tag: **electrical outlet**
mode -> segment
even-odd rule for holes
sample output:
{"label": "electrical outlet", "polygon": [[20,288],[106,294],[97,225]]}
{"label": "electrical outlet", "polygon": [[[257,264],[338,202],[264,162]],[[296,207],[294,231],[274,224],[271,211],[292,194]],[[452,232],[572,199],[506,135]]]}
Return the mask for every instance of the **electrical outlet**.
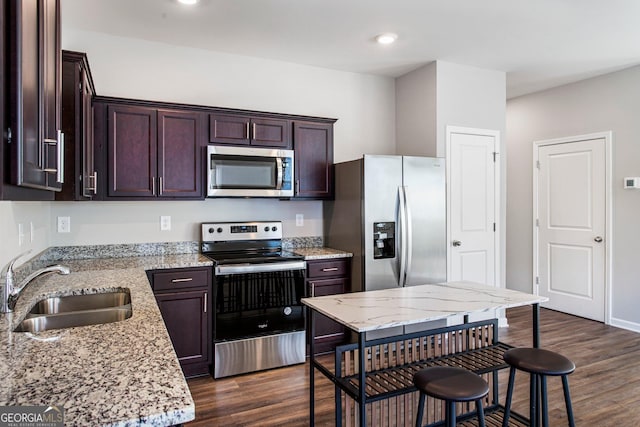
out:
{"label": "electrical outlet", "polygon": [[65,216],[63,217],[57,217],[57,229],[58,233],[70,233],[70,218],[69,216]]}
{"label": "electrical outlet", "polygon": [[171,230],[171,216],[160,216],[160,227],[161,231],[167,231]]}
{"label": "electrical outlet", "polygon": [[302,214],[296,214],[296,226],[300,226],[298,227],[304,226],[304,215]]}

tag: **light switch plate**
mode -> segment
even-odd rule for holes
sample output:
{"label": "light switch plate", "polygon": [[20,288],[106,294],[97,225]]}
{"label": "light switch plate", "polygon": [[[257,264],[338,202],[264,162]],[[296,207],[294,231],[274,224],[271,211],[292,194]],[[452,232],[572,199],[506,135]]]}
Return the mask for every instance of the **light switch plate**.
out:
{"label": "light switch plate", "polygon": [[298,227],[304,226],[304,215],[302,214],[296,214],[296,226],[300,226]]}

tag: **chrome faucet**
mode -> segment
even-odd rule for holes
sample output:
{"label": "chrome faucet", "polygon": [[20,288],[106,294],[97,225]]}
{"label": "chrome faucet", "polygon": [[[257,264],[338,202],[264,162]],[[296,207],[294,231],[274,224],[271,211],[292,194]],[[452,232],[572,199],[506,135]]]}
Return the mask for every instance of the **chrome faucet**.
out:
{"label": "chrome faucet", "polygon": [[13,268],[16,261],[23,256],[31,252],[30,250],[22,253],[10,261],[0,274],[0,282],[2,294],[2,298],[0,302],[0,313],[6,313],[13,312],[17,301],[23,290],[36,278],[44,274],[55,272],[59,274],[67,275],[71,272],[68,267],[60,265],[54,265],[39,269],[30,274],[25,278],[16,286],[15,283],[15,275]]}

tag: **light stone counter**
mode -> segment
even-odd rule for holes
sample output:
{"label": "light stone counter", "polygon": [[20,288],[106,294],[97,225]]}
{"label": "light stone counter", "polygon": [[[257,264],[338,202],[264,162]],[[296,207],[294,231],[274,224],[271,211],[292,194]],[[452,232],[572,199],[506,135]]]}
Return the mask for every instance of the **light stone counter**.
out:
{"label": "light stone counter", "polygon": [[304,304],[357,332],[362,332],[443,319],[454,316],[534,304],[548,301],[548,298],[511,290],[492,287],[470,282],[447,282],[449,283],[433,284],[326,296],[301,299]]}
{"label": "light stone counter", "polygon": [[[35,280],[19,299],[14,313],[0,315],[0,377],[3,383],[0,389],[0,405],[62,405],[65,410],[65,426],[96,426],[100,425],[123,426],[165,426],[183,423],[195,419],[195,407],[144,270],[151,269],[212,265],[210,261],[197,254],[176,255],[73,261],[64,261],[73,270],[70,275],[48,275]],[[132,304],[132,318],[114,323],[55,330],[34,334],[11,332],[37,300],[48,296],[91,293],[123,288],[130,289]]]}
{"label": "light stone counter", "polygon": [[297,255],[304,256],[304,260],[314,260],[327,259],[342,258],[353,257],[352,253],[330,248],[326,247],[302,247],[298,248],[294,248],[289,251]]}

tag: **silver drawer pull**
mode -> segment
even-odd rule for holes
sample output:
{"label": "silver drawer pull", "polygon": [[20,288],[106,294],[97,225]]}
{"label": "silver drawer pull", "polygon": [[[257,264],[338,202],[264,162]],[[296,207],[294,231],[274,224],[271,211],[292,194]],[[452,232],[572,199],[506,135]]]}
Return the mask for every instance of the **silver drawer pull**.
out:
{"label": "silver drawer pull", "polygon": [[259,329],[264,329],[268,327],[268,323],[262,323],[264,324],[259,324],[257,325]]}
{"label": "silver drawer pull", "polygon": [[207,292],[205,292],[204,295],[204,313],[207,313]]}
{"label": "silver drawer pull", "polygon": [[177,279],[172,279],[171,282],[174,283],[185,282],[189,282],[193,280],[193,278],[181,278]]}
{"label": "silver drawer pull", "polygon": [[322,271],[325,272],[337,271],[338,269],[337,267],[333,267],[331,268],[323,268]]}

